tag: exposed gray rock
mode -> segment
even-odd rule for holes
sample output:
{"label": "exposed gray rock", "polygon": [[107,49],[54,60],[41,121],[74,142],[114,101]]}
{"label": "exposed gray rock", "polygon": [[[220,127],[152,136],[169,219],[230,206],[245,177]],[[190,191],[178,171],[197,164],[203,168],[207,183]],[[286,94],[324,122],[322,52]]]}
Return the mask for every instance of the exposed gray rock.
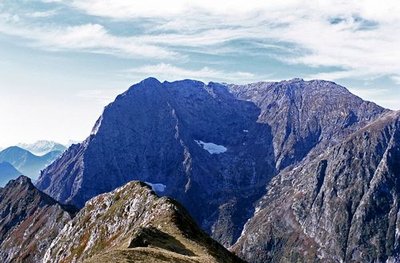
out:
{"label": "exposed gray rock", "polygon": [[75,212],[74,208],[61,205],[52,198],[36,189],[31,182],[29,178],[21,176],[15,180],[11,180],[4,188],[0,189],[0,262],[31,262],[33,263],[40,262],[47,248],[58,233],[71,218],[71,214]]}
{"label": "exposed gray rock", "polygon": [[53,242],[47,251],[43,263],[68,262],[147,262],[218,263],[238,263],[242,261],[208,236],[199,228],[183,207],[171,199],[164,197],[160,198],[152,191],[150,187],[140,182],[131,182],[111,192],[100,195],[87,202],[85,206],[76,216],[73,220],[68,223]]}
{"label": "exposed gray rock", "polygon": [[241,256],[250,262],[384,262],[388,259],[395,263],[399,256],[399,241],[400,222],[399,218],[400,172],[400,112],[390,112],[351,135],[341,143],[328,149],[315,158],[308,158],[297,166],[288,168],[273,179],[267,189],[267,193],[258,204],[255,215],[246,225],[240,238],[233,248]]}
{"label": "exposed gray rock", "polygon": [[[387,111],[372,103],[363,101],[335,83],[323,81],[305,81],[297,79],[289,81],[243,85],[223,85],[215,83],[205,84],[201,82],[189,80],[161,83],[152,77],[133,86],[107,107],[97,122],[90,137],[82,143],[71,147],[56,161],[44,170],[37,184],[39,188],[61,202],[71,203],[81,207],[92,197],[120,186],[131,180],[139,180],[154,184],[161,184],[166,186],[162,194],[174,197],[184,205],[203,228],[224,245],[232,245],[239,236],[246,221],[253,215],[254,209],[253,203],[265,194],[265,185],[283,169],[302,161],[306,157],[318,154],[327,147],[338,143],[351,133]],[[217,153],[210,152],[209,145],[224,150]]]}

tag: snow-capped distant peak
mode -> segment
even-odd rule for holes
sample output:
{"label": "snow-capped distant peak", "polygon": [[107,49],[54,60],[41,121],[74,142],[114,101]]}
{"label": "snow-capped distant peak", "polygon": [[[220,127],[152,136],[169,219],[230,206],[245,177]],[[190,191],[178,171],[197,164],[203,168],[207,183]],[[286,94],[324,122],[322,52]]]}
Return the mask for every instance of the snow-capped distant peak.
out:
{"label": "snow-capped distant peak", "polygon": [[23,143],[18,144],[17,146],[24,149],[29,151],[34,154],[40,156],[44,155],[52,151],[63,151],[67,148],[63,145],[53,141],[40,140],[36,142],[31,144]]}
{"label": "snow-capped distant peak", "polygon": [[210,142],[206,142],[199,140],[195,140],[195,142],[205,150],[209,152],[211,154],[219,154],[223,153],[227,151],[227,149],[226,147],[222,145],[218,145]]}

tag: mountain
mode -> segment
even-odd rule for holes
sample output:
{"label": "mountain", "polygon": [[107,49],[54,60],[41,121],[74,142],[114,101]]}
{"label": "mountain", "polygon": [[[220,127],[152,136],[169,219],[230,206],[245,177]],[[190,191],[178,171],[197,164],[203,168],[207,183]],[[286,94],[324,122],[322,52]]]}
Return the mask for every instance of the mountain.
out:
{"label": "mountain", "polygon": [[160,198],[146,184],[139,182],[131,182],[111,192],[100,195],[88,201],[84,207],[76,216],[60,233],[48,249],[44,258],[44,262],[170,262],[202,262],[206,263],[219,262],[243,262],[209,237],[199,228],[184,208],[172,199],[164,197]]}
{"label": "mountain", "polygon": [[53,151],[46,154],[42,156],[37,156],[28,151],[16,146],[15,146],[4,149],[4,150],[0,152],[0,162],[8,162],[23,174],[35,180],[39,175],[41,170],[43,169],[57,158],[63,152],[57,151]]}
{"label": "mountain", "polygon": [[57,152],[61,152],[66,151],[67,147],[61,144],[57,143],[53,141],[41,140],[31,144],[21,143],[17,145],[19,147],[28,151],[29,151],[34,154],[40,156],[56,151]]}
{"label": "mountain", "polygon": [[390,112],[351,135],[346,140],[328,149],[318,156],[306,160],[294,168],[285,170],[273,179],[268,187],[266,195],[262,198],[257,206],[255,215],[246,225],[242,235],[233,250],[250,262],[399,262],[400,258],[399,233],[400,229],[399,208],[400,186],[400,112]]}
{"label": "mountain", "polygon": [[20,172],[16,169],[10,163],[6,162],[1,162],[0,165],[0,187],[6,186],[5,185],[6,183],[12,179],[15,179],[23,173]]}
{"label": "mountain", "polygon": [[0,261],[5,263],[10,262],[39,262],[43,256],[46,249],[71,217],[74,211],[72,208],[61,205],[52,198],[36,189],[29,178],[21,176],[15,180],[11,180],[4,188],[0,188]]}
{"label": "mountain", "polygon": [[351,134],[389,111],[372,103],[364,101],[351,93],[345,88],[332,82],[316,80],[306,81],[300,79],[278,82],[262,82],[246,85],[229,85],[214,83],[205,84],[199,81],[189,80],[161,83],[152,77],[133,86],[126,92],[117,97],[114,102],[107,106],[95,125],[91,134],[83,143],[71,146],[62,156],[44,170],[37,182],[37,187],[59,201],[83,207],[85,202],[96,195],[110,191],[132,180],[140,180],[156,186],[159,194],[173,197],[184,205],[200,226],[226,247],[234,244],[241,234],[245,223],[254,216],[256,202],[267,193],[266,187],[273,178],[284,170],[321,153],[344,140]]}

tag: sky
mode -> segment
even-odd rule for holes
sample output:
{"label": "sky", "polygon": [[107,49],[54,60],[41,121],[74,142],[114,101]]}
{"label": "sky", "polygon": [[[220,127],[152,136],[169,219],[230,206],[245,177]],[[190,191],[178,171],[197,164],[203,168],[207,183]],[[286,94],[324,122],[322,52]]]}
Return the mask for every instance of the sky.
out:
{"label": "sky", "polygon": [[400,3],[389,0],[332,1],[302,0],[271,1],[267,0],[232,0],[228,1],[210,0],[155,0],[137,1],[115,0],[0,0],[0,147],[46,139],[66,143],[70,140],[83,140],[89,135],[92,127],[106,105],[136,82],[151,76],[156,77],[161,81],[191,78],[208,82],[246,83],[262,81],[276,81],[295,78],[331,80],[346,87],[352,92],[362,98],[394,110],[400,110]]}

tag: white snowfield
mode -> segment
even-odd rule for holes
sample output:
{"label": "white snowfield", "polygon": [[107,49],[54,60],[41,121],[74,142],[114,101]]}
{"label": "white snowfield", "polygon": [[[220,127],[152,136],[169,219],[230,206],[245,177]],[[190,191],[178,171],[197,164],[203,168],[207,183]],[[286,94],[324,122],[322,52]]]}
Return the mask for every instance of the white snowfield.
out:
{"label": "white snowfield", "polygon": [[226,147],[222,145],[218,145],[210,142],[204,142],[200,140],[195,140],[195,142],[205,150],[209,152],[211,154],[219,154],[223,153],[227,151],[227,149]]}
{"label": "white snowfield", "polygon": [[159,183],[154,183],[144,182],[148,185],[151,186],[153,191],[157,193],[160,193],[165,191],[166,187],[166,185]]}

